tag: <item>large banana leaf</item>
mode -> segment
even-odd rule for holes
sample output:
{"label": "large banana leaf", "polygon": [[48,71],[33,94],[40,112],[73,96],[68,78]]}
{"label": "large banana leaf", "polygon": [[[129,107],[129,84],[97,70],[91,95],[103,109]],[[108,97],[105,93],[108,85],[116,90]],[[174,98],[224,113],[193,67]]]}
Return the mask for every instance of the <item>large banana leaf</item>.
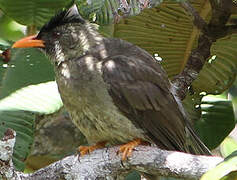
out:
{"label": "large banana leaf", "polygon": [[57,86],[55,81],[49,81],[49,82],[37,84],[38,85],[31,85],[20,89],[5,98],[3,98],[0,102],[0,111],[15,110],[22,110],[31,112],[39,114],[50,114],[55,112],[59,110],[62,106],[62,102],[58,91]]}
{"label": "large banana leaf", "polygon": [[234,128],[235,126],[235,119],[234,115],[232,102],[228,100],[219,98],[212,96],[207,96],[205,97],[204,97],[201,104],[201,108],[202,112],[201,119],[196,122],[196,128],[200,137],[205,144],[211,149],[213,149],[217,147]]}
{"label": "large banana leaf", "polygon": [[54,15],[56,11],[64,7],[72,1],[70,0],[16,0],[18,1],[12,0],[0,0],[0,9],[1,9],[9,16],[19,23],[25,25],[42,26],[46,21],[47,23],[48,19]]}
{"label": "large banana leaf", "polygon": [[31,49],[27,48],[29,49],[12,49],[11,52],[11,60],[6,69],[2,68],[0,68],[4,70],[5,70],[3,78],[1,83],[0,84],[0,99],[5,97],[9,95],[19,89],[25,87],[29,85],[36,84],[40,83],[54,80],[54,75],[53,68],[48,59],[46,56],[37,49]]}
{"label": "large banana leaf", "polygon": [[100,1],[96,0],[89,1],[83,0],[79,0],[78,2],[80,9],[80,11],[84,17],[88,19],[92,18],[92,20],[95,20],[96,17],[96,21],[102,24],[108,24],[112,22],[114,18],[114,13],[117,13],[119,6],[119,1],[111,0],[104,0]]}

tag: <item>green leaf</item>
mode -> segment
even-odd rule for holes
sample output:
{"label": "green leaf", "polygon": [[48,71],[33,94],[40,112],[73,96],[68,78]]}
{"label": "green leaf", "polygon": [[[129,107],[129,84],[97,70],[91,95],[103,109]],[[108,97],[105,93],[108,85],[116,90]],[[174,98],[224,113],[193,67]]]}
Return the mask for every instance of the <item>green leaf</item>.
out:
{"label": "green leaf", "polygon": [[229,101],[224,99],[216,98],[213,96],[205,96],[203,100],[201,106],[202,112],[202,116],[200,120],[196,122],[196,128],[199,135],[202,141],[211,149],[212,149],[216,148],[233,129],[235,125],[235,121],[232,103]]}
{"label": "green leaf", "polygon": [[11,52],[11,59],[10,63],[7,68],[7,72],[5,72],[4,78],[2,82],[0,84],[1,85],[0,98],[3,98],[9,95],[19,89],[28,85],[51,81],[54,80],[54,73],[53,68],[49,61],[44,54],[37,49],[31,48],[26,48],[24,49],[12,49]]}
{"label": "green leaf", "polygon": [[[114,32],[114,36],[128,41],[133,43],[148,51],[149,53],[153,55],[157,53],[163,58],[162,64],[170,77],[178,74],[182,69],[184,65],[186,56],[186,49],[192,47],[187,47],[188,42],[191,35],[193,26],[192,22],[189,18],[185,13],[178,3],[172,2],[166,2],[154,8],[149,9],[145,9],[141,14],[121,20],[120,23],[115,25]],[[200,2],[193,4],[198,11],[201,7],[201,3]]]}
{"label": "green leaf", "polygon": [[230,137],[228,137],[221,143],[220,148],[220,150],[223,157],[226,157],[232,153],[237,150],[237,142],[234,138]]}
{"label": "green leaf", "polygon": [[0,110],[22,110],[40,113],[45,114],[50,114],[55,112],[59,110],[62,106],[62,102],[58,91],[57,86],[55,81],[50,81],[50,82],[27,86],[15,92],[9,96],[5,98],[0,101]]}
{"label": "green leaf", "polygon": [[223,39],[221,39],[214,43],[211,49],[211,57],[208,61],[204,66],[197,79],[194,81],[193,86],[200,91],[206,91],[207,93],[218,94],[222,93],[223,92],[228,88],[231,86],[235,79],[237,70],[237,62],[236,58],[237,56],[237,52],[233,49],[237,44],[237,36],[236,34],[229,37],[227,37]]}
{"label": "green leaf", "polygon": [[139,174],[135,171],[134,171],[130,173],[126,176],[125,180],[140,180],[141,179]]}
{"label": "green leaf", "polygon": [[188,93],[184,100],[183,101],[183,105],[191,123],[192,124],[193,124],[201,118],[201,101],[202,97],[198,94],[194,94],[192,95]]}
{"label": "green leaf", "polygon": [[0,110],[0,137],[3,137],[4,133],[8,127],[16,131],[16,143],[14,147],[13,160],[13,162],[17,170],[24,170],[24,162],[30,151],[32,143],[33,145],[34,133],[34,124],[35,116],[31,112],[21,111],[8,111]]}
{"label": "green leaf", "polygon": [[114,13],[116,13],[119,7],[119,1],[115,0],[93,0],[89,1],[85,0],[80,0],[82,1],[78,1],[80,12],[86,19],[89,19],[94,20],[95,17],[97,22],[100,24],[108,24],[112,22],[114,18]]}
{"label": "green leaf", "polygon": [[232,102],[225,99],[214,96],[207,96],[202,99],[202,96],[196,93],[192,95],[188,94],[183,102],[185,108],[192,125],[193,123],[198,134],[204,143],[211,149],[213,149],[220,144],[223,140],[231,131],[235,125]]}
{"label": "green leaf", "polygon": [[[237,171],[237,151],[235,151],[222,162],[214,168],[210,170],[202,176],[201,180],[219,180],[223,177],[227,175],[232,172]],[[228,180],[234,180],[237,177],[236,174],[231,174],[232,178],[231,176],[232,179],[231,179],[227,177],[223,179]],[[235,178],[233,178],[234,176]]]}
{"label": "green leaf", "polygon": [[56,11],[64,7],[68,4],[71,3],[71,0],[21,0],[14,1],[16,0],[0,0],[0,9],[2,9],[6,15],[10,16],[12,18],[19,23],[25,25],[29,26],[30,25],[38,26],[40,27],[41,26],[48,21],[50,17],[54,15]]}
{"label": "green leaf", "polygon": [[18,40],[18,39],[23,37],[24,35],[24,31],[26,28],[26,27],[17,23],[10,18],[4,14],[0,17],[0,37],[5,40],[9,40],[13,41]]}

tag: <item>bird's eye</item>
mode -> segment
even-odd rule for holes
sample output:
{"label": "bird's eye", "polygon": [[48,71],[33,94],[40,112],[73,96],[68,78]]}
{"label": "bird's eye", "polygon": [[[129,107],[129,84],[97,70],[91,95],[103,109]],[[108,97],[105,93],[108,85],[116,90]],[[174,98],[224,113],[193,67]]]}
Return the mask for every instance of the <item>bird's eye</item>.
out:
{"label": "bird's eye", "polygon": [[59,38],[61,35],[61,33],[59,32],[53,32],[53,37],[55,38]]}

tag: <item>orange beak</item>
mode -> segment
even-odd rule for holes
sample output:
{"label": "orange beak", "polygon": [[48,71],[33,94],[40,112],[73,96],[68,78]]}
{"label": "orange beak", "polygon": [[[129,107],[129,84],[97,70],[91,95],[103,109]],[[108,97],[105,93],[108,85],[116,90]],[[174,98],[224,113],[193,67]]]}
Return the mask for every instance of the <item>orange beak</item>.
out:
{"label": "orange beak", "polygon": [[36,35],[31,35],[33,36],[30,36],[23,38],[18,41],[17,41],[13,44],[12,48],[21,48],[36,47],[45,47],[44,42],[45,41],[36,39]]}

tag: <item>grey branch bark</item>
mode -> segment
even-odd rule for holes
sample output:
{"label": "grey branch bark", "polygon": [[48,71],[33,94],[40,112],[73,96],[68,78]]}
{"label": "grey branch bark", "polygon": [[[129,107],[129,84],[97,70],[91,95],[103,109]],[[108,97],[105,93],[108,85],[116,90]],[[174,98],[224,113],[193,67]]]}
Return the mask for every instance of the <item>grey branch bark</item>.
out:
{"label": "grey branch bark", "polygon": [[[162,0],[137,0],[133,1],[125,0],[117,0],[117,2],[119,5],[119,9],[112,9],[114,18],[114,23],[118,23],[122,18],[125,18],[130,16],[137,15],[143,11],[143,10],[147,8],[151,8],[156,6],[162,3]],[[133,10],[136,9],[135,11]],[[118,12],[119,11],[121,12]]]}
{"label": "grey branch bark", "polygon": [[88,179],[92,180],[97,179],[116,179],[119,174],[129,172],[131,169],[153,175],[169,176],[192,179],[198,179],[208,170],[214,167],[223,160],[222,158],[209,156],[199,156],[178,152],[162,150],[156,147],[142,146],[136,147],[131,156],[127,161],[121,162],[121,155],[117,153],[119,148],[118,146],[97,150],[90,154],[79,158],[78,155],[72,155],[54,163],[31,174],[24,174],[21,172],[15,171],[12,164],[12,160],[13,148],[15,140],[15,132],[8,130],[0,144],[0,178],[12,180],[38,180],[45,179],[43,180],[70,179]]}
{"label": "grey branch bark", "polygon": [[15,144],[16,138],[16,133],[10,129],[7,129],[7,130],[4,135],[4,136],[0,142],[0,179],[10,179],[13,177],[17,177],[17,175],[14,170],[13,165],[12,159],[13,153],[13,148]]}

